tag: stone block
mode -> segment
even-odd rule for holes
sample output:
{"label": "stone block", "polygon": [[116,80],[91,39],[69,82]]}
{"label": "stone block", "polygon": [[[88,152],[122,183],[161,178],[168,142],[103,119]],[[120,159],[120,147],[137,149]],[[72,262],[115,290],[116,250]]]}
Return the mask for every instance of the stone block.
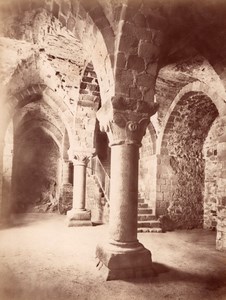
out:
{"label": "stone block", "polygon": [[141,74],[137,76],[137,84],[138,86],[147,87],[153,87],[155,83],[155,79],[152,75],[146,74]]}
{"label": "stone block", "polygon": [[152,267],[151,252],[145,248],[142,244],[138,243],[135,245],[129,243],[125,244],[121,243],[115,244],[116,245],[106,243],[97,245],[96,252],[96,256],[99,260],[100,269],[103,273],[106,280],[113,280],[131,278],[135,278],[152,276],[154,275],[154,271]]}
{"label": "stone block", "polygon": [[127,68],[130,69],[137,71],[138,73],[142,72],[145,68],[144,60],[140,57],[139,57],[136,55],[130,55],[127,62]]}
{"label": "stone block", "polygon": [[142,94],[140,90],[136,87],[130,87],[129,90],[129,97],[133,99],[140,99],[142,96]]}
{"label": "stone block", "polygon": [[126,58],[124,53],[123,52],[119,52],[117,56],[116,66],[117,68],[124,69],[126,65]]}
{"label": "stone block", "polygon": [[152,76],[156,76],[158,67],[158,63],[156,62],[152,62],[154,63],[149,63],[147,67],[147,70],[146,70],[148,74],[151,74]]}
{"label": "stone block", "polygon": [[68,30],[70,30],[72,32],[75,26],[75,19],[71,17],[70,16],[67,22],[67,26]]}
{"label": "stone block", "polygon": [[131,53],[131,49],[133,53],[134,52],[133,48],[137,49],[138,45],[138,39],[130,33],[126,34],[127,35],[123,34],[121,37],[121,38],[119,46],[119,51],[121,51],[127,53]]}
{"label": "stone block", "polygon": [[147,61],[153,60],[151,61],[157,60],[159,53],[159,48],[153,44],[149,42],[146,40],[140,40],[138,47],[138,55],[143,58]]}
{"label": "stone block", "polygon": [[146,27],[146,19],[144,15],[139,12],[134,16],[133,20],[136,26],[142,27]]}
{"label": "stone block", "polygon": [[84,226],[92,226],[91,217],[91,212],[88,210],[79,210],[73,209],[67,212],[67,222],[69,227]]}
{"label": "stone block", "polygon": [[221,199],[221,205],[225,206],[226,208],[226,196],[222,196]]}

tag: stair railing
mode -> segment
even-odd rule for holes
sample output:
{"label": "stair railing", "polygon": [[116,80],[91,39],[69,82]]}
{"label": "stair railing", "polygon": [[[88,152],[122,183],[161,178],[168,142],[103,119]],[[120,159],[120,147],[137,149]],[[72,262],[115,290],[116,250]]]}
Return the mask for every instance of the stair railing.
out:
{"label": "stair railing", "polygon": [[101,188],[108,203],[109,205],[110,201],[110,178],[100,160],[96,155],[92,160],[92,168],[93,174],[96,178],[100,187]]}

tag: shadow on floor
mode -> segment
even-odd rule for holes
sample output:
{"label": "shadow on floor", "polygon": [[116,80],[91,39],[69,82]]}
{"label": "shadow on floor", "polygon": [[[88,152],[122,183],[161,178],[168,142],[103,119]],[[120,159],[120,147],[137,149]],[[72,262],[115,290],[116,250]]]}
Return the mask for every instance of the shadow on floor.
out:
{"label": "shadow on floor", "polygon": [[174,282],[184,282],[202,284],[208,290],[213,291],[219,289],[223,287],[226,287],[226,272],[217,274],[216,273],[212,274],[211,273],[207,274],[200,274],[187,272],[174,268],[168,266],[160,263],[153,262],[154,276],[152,277],[143,278],[139,278],[127,280],[125,281],[129,282],[138,283],[136,284],[154,283],[160,281],[161,283]]}

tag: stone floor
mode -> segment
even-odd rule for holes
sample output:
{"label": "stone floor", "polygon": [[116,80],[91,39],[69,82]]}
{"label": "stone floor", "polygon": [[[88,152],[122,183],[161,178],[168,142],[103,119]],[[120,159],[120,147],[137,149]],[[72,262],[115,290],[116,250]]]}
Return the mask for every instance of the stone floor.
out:
{"label": "stone floor", "polygon": [[181,299],[190,300],[201,299],[226,299],[226,253],[215,251],[215,232],[201,230],[180,231],[165,233],[139,233],[139,239],[146,247],[152,251],[154,266],[157,276],[150,278],[107,282],[102,279],[100,271],[96,268],[95,251],[95,246],[98,241],[106,236],[107,226],[68,228],[65,224],[65,217],[51,214],[30,214],[21,216],[14,220],[14,226],[0,230],[0,300],[7,300],[19,299],[24,300],[36,300],[81,299],[104,300],[115,299],[119,300],[148,299]]}

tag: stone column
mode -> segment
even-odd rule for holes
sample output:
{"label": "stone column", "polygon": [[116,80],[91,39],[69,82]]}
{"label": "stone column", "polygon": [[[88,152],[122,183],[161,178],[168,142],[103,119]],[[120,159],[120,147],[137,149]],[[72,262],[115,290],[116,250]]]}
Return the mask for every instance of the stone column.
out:
{"label": "stone column", "polygon": [[74,168],[73,177],[73,206],[71,210],[67,212],[68,222],[68,226],[87,226],[92,225],[91,220],[91,212],[85,208],[86,190],[86,168],[90,157],[85,154],[79,154],[81,153],[77,154],[74,154],[73,164]]}
{"label": "stone column", "polygon": [[105,106],[98,111],[97,116],[103,129],[107,132],[109,138],[111,149],[111,175],[110,198],[109,239],[98,244],[96,250],[96,255],[105,273],[107,280],[134,277],[147,276],[153,273],[151,257],[151,252],[140,243],[137,238],[137,221],[138,199],[138,171],[139,149],[143,135],[145,134],[146,128],[150,120],[150,113],[141,113],[130,111],[123,111],[114,109],[106,110]]}

